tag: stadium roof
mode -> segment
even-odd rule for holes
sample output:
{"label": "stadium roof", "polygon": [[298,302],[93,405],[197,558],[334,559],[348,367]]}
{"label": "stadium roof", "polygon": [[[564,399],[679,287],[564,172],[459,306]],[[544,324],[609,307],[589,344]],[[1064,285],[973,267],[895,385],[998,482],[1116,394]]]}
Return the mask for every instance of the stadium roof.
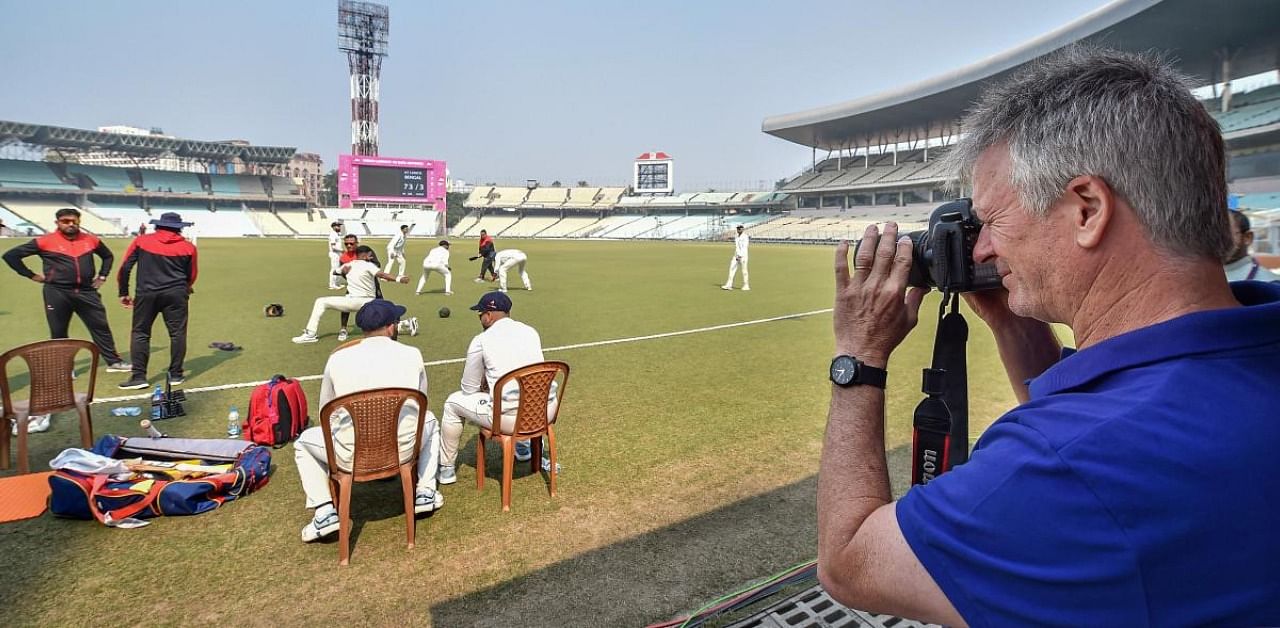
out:
{"label": "stadium roof", "polygon": [[167,154],[199,160],[224,161],[239,158],[244,162],[269,163],[288,163],[297,148],[243,145],[220,142],[191,140],[153,135],[131,135],[15,122],[0,120],[0,144],[15,140],[34,145],[79,151],[104,151],[140,155],[156,155]]}
{"label": "stadium roof", "polygon": [[764,132],[802,145],[831,150],[878,141],[897,142],[930,129],[933,137],[944,126],[954,123],[974,101],[983,82],[1002,79],[1026,63],[1078,41],[1127,50],[1159,50],[1169,55],[1182,71],[1208,84],[1221,79],[1221,50],[1231,51],[1230,73],[1236,78],[1280,68],[1280,39],[1275,36],[1276,25],[1280,23],[1280,2],[1269,0],[1232,0],[1224,3],[1199,0],[1115,0],[1070,23],[1008,51],[933,78],[863,98],[800,112],[767,117],[761,126]]}

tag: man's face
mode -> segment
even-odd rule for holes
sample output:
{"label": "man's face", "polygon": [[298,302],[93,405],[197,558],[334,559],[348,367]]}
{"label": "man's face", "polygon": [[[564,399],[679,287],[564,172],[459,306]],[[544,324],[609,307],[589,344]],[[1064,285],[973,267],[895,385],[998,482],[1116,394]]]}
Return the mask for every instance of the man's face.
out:
{"label": "man's face", "polygon": [[1052,210],[1046,219],[1036,218],[1026,209],[1011,181],[1011,164],[1007,148],[998,145],[983,152],[975,164],[973,179],[973,210],[984,224],[974,249],[974,261],[994,263],[1001,277],[1002,285],[1009,291],[1008,306],[1016,315],[1048,321],[1062,321],[1053,316],[1053,272],[1056,264],[1062,264],[1065,253],[1057,243]]}
{"label": "man's face", "polygon": [[341,231],[341,225],[332,225],[331,227],[334,232],[337,233]]}
{"label": "man's face", "polygon": [[497,319],[494,313],[485,311],[481,311],[479,314],[479,318],[482,328],[487,330],[493,323]]}
{"label": "man's face", "polygon": [[1239,222],[1233,218],[1230,222],[1232,229],[1233,247],[1232,251],[1228,257],[1228,262],[1234,262],[1248,255],[1249,251],[1254,239],[1254,235],[1252,231],[1242,231]]}
{"label": "man's face", "polygon": [[369,261],[373,257],[373,253],[368,251],[357,253],[356,258],[365,261]]}
{"label": "man's face", "polygon": [[73,215],[66,215],[57,219],[57,228],[65,237],[74,238],[80,233],[80,218]]}
{"label": "man's face", "polygon": [[345,250],[350,251],[354,251],[358,244],[358,240],[352,237],[344,238],[343,242]]}

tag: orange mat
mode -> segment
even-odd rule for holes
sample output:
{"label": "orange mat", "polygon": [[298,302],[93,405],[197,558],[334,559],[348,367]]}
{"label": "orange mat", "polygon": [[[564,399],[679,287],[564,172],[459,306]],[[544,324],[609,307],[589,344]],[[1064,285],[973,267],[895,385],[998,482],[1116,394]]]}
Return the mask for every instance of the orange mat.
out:
{"label": "orange mat", "polygon": [[49,485],[48,478],[52,471],[0,478],[0,524],[37,517],[45,511],[51,491]]}

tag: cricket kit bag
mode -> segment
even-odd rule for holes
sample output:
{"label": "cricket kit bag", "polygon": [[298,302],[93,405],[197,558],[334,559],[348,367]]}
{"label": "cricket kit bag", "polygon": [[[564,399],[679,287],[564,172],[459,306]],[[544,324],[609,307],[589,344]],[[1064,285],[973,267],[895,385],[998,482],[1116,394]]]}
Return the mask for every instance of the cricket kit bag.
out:
{"label": "cricket kit bag", "polygon": [[89,474],[67,469],[56,470],[49,478],[51,492],[49,509],[56,516],[80,519],[95,519],[112,527],[125,520],[144,526],[139,520],[158,516],[193,515],[206,512],[261,488],[269,479],[271,456],[270,449],[236,440],[171,438],[128,438],[105,434],[94,446],[92,453],[120,460],[142,458],[143,462],[129,464],[135,471],[130,478],[116,480],[106,473]]}
{"label": "cricket kit bag", "polygon": [[271,380],[254,388],[251,394],[248,414],[241,431],[244,438],[256,444],[281,447],[297,437],[308,426],[309,420],[307,400],[300,381],[276,374]]}

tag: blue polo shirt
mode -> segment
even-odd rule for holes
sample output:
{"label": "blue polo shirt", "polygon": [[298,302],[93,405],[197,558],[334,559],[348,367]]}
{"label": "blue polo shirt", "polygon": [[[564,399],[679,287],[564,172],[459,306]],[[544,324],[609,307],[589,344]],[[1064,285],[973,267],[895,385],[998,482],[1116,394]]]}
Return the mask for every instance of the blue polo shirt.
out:
{"label": "blue polo shirt", "polygon": [[1280,453],[1280,285],[1239,281],[1231,286],[1242,307],[1195,313],[1121,335],[1066,356],[1030,383],[1030,400],[1001,417],[980,438],[968,462],[924,486],[913,487],[896,505],[897,521],[911,549],[965,620],[972,626],[1045,625],[1093,626],[1280,625],[1280,482],[1275,475]]}

